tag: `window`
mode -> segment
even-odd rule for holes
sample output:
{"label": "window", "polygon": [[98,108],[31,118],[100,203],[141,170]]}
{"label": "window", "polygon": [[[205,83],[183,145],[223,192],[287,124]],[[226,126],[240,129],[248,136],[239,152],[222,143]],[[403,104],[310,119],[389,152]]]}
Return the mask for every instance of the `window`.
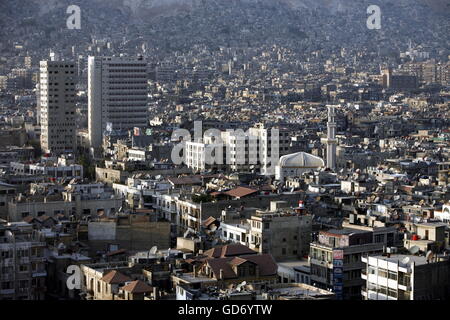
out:
{"label": "window", "polygon": [[370,266],[369,267],[369,274],[374,275],[378,274],[377,273],[377,271],[376,267]]}
{"label": "window", "polygon": [[410,285],[410,275],[406,273],[400,272],[399,271],[398,277],[398,281],[399,285],[408,286]]}
{"label": "window", "polygon": [[378,234],[380,235],[375,235],[375,243],[380,243],[384,242],[384,234]]}
{"label": "window", "polygon": [[388,278],[388,271],[385,269],[380,268],[378,271],[378,276],[381,277]]}
{"label": "window", "polygon": [[388,271],[388,273],[389,279],[396,280],[397,280],[397,273],[393,271]]}
{"label": "window", "polygon": [[369,291],[373,291],[376,292],[377,290],[376,284],[369,282],[367,288]]}
{"label": "window", "polygon": [[389,288],[388,289],[388,294],[390,297],[397,298],[397,291],[393,289]]}
{"label": "window", "polygon": [[27,272],[28,270],[28,266],[26,265],[20,265],[19,268],[19,272]]}
{"label": "window", "polygon": [[285,255],[286,255],[286,248],[282,248],[282,254]]}
{"label": "window", "polygon": [[398,293],[398,299],[401,300],[410,300],[410,292],[408,291],[399,290]]}
{"label": "window", "polygon": [[387,287],[379,285],[378,288],[378,293],[382,294],[387,295]]}

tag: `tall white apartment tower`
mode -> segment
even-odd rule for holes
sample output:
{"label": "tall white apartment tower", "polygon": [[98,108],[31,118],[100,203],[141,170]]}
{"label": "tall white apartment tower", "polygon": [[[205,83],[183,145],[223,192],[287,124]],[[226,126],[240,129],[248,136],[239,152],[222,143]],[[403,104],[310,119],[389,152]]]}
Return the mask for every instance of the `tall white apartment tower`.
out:
{"label": "tall white apartment tower", "polygon": [[76,108],[75,95],[76,75],[74,63],[65,61],[40,61],[39,94],[38,98],[40,111],[41,137],[41,149],[45,152],[60,155],[66,153],[74,153],[76,149],[76,129],[75,114]]}
{"label": "tall white apartment tower", "polygon": [[336,133],[335,110],[335,106],[328,106],[328,114],[327,133],[327,137],[326,141],[327,145],[327,167],[333,170],[337,169],[336,168],[336,148],[337,144]]}
{"label": "tall white apartment tower", "polygon": [[146,127],[148,122],[148,105],[147,84],[148,80],[147,63],[142,57],[96,57],[92,56],[88,58],[88,124],[90,147],[98,151],[102,144],[104,132],[108,130],[129,130],[135,127]]}

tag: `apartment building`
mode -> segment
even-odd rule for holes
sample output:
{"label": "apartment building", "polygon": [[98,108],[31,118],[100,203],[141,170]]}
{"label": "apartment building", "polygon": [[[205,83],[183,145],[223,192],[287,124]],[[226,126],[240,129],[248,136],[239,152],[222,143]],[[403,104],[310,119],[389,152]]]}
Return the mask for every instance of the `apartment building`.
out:
{"label": "apartment building", "polygon": [[66,153],[72,153],[76,151],[76,130],[75,113],[76,109],[75,92],[76,77],[75,70],[75,65],[73,62],[55,61],[40,61],[40,68],[39,99],[40,112],[41,134],[41,147],[44,152],[58,155]]}
{"label": "apartment building", "polygon": [[90,146],[95,149],[99,149],[102,145],[104,132],[115,130],[126,131],[137,127],[139,128],[146,127],[148,122],[147,91],[147,83],[148,79],[147,66],[147,62],[141,57],[96,57],[92,56],[88,58],[88,122]]}
{"label": "apartment building", "polygon": [[93,191],[97,189],[92,189],[88,192],[69,185],[68,189],[56,195],[33,195],[25,196],[20,194],[8,202],[8,216],[11,221],[22,221],[22,219],[29,216],[34,217],[46,216],[54,217],[60,213],[67,216],[74,215],[78,217],[89,216],[97,216],[103,214],[107,216],[116,213],[122,205],[123,197],[115,195],[101,186],[101,192]]}
{"label": "apartment building", "polygon": [[46,279],[47,273],[45,267],[45,259],[44,254],[45,242],[40,242],[37,236],[33,231],[32,225],[24,222],[20,223],[0,223],[0,300],[44,300],[46,288]]}
{"label": "apartment building", "polygon": [[[185,142],[185,149],[184,160],[186,165],[190,168],[196,171],[203,171],[213,169],[237,172],[259,171],[262,175],[274,175],[276,167],[281,156],[288,154],[290,149],[290,144],[289,131],[281,128],[268,128],[261,124],[257,124],[254,128],[249,128],[247,133],[240,130],[234,130],[221,132],[220,141],[215,139],[215,137],[206,135],[202,139],[195,141],[189,141]],[[279,130],[277,134],[275,130]]]}
{"label": "apartment building", "polygon": [[8,202],[14,197],[16,193],[16,189],[11,185],[0,183],[0,219],[7,219],[8,211]]}
{"label": "apartment building", "polygon": [[430,253],[425,256],[421,256],[397,254],[391,254],[372,256],[362,256],[362,262],[366,264],[362,271],[362,279],[366,282],[362,290],[362,294],[365,300],[433,300],[448,299],[450,296],[450,263],[449,256],[437,255]]}
{"label": "apartment building", "polygon": [[361,277],[361,271],[364,265],[361,261],[361,256],[369,254],[382,254],[384,245],[384,242],[373,243],[373,232],[369,231],[346,228],[342,229],[334,229],[319,232],[318,239],[310,244],[310,259],[311,274],[310,278],[313,285],[324,289],[332,289],[338,299],[349,300],[361,300],[361,289],[364,283]]}
{"label": "apartment building", "polygon": [[312,217],[295,211],[286,207],[283,211],[266,211],[257,210],[255,215],[245,221],[237,223],[221,223],[221,239],[225,241],[229,241],[242,244],[258,252],[271,254],[276,261],[280,261],[301,258],[309,253],[309,245],[311,241],[312,225]]}
{"label": "apartment building", "polygon": [[57,180],[68,179],[83,179],[84,174],[82,165],[76,164],[72,156],[70,157],[43,157],[40,161],[35,163],[15,162],[15,161],[10,163],[10,169],[11,173],[18,175],[27,175],[31,176],[35,175],[38,176],[40,175]]}

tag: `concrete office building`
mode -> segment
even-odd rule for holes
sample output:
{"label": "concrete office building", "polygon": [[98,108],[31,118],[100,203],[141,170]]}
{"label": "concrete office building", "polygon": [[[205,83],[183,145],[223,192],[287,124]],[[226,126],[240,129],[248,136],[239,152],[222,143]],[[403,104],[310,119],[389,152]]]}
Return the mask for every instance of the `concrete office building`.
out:
{"label": "concrete office building", "polygon": [[43,151],[57,155],[68,153],[73,153],[76,149],[76,132],[75,111],[76,107],[75,98],[75,86],[76,82],[75,65],[73,62],[58,61],[41,61],[40,66],[39,100],[41,132],[41,147]]}
{"label": "concrete office building", "polygon": [[148,79],[147,66],[147,62],[141,57],[96,57],[92,56],[88,58],[88,122],[90,146],[96,150],[100,148],[102,144],[104,132],[115,130],[129,130],[135,127],[145,127],[148,121],[147,94],[147,83]]}

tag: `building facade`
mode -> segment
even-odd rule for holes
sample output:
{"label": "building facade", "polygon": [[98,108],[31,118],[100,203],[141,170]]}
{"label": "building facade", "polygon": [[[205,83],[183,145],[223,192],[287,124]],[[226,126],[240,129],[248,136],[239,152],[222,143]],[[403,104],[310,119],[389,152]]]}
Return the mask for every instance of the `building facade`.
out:
{"label": "building facade", "polygon": [[90,56],[88,60],[88,123],[90,144],[91,148],[97,149],[101,147],[103,139],[103,134],[105,131],[120,130],[129,130],[135,127],[141,128],[146,126],[148,121],[147,92],[147,83],[148,79],[147,68],[147,63],[142,57],[98,57]]}
{"label": "building facade", "polygon": [[67,153],[73,153],[76,149],[76,130],[75,113],[76,109],[75,94],[75,86],[76,82],[75,65],[73,62],[55,61],[41,61],[40,66],[40,78],[38,99],[40,108],[41,138],[41,147],[43,151],[57,155]]}

